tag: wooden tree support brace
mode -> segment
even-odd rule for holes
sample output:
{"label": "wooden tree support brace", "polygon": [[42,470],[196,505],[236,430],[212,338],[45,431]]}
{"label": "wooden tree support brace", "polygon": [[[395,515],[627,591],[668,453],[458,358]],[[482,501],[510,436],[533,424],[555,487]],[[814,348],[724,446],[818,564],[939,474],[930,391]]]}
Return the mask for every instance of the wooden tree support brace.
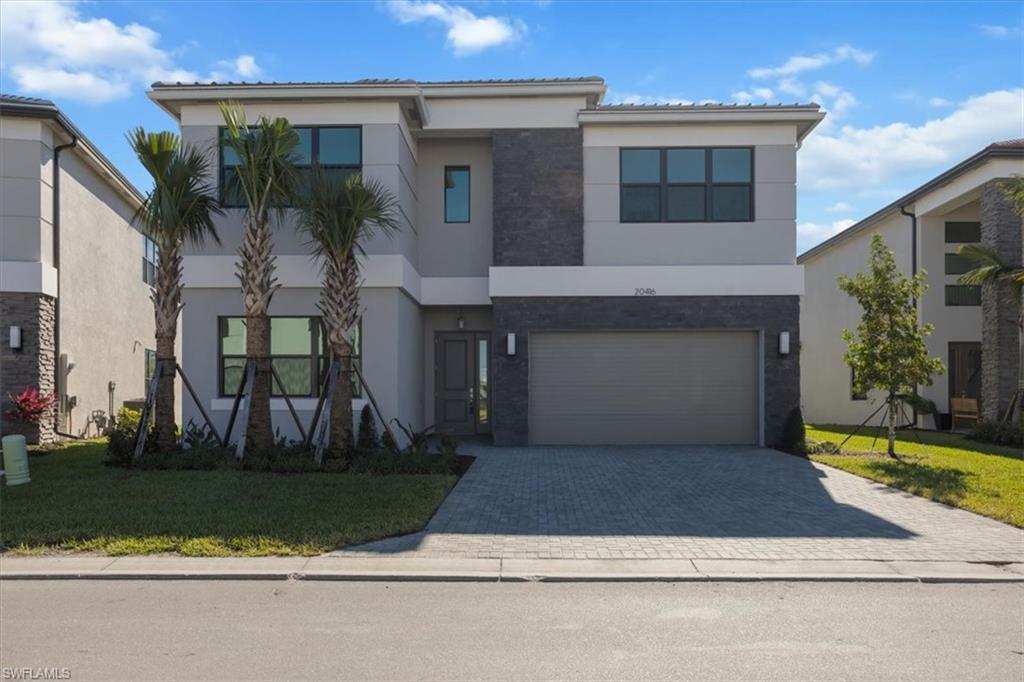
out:
{"label": "wooden tree support brace", "polygon": [[384,418],[381,412],[373,394],[368,384],[357,367],[353,363],[352,368],[361,384],[365,390],[368,398],[378,418],[381,422],[384,429],[391,439],[391,441],[397,445],[398,441],[395,436],[388,423]]}
{"label": "wooden tree support brace", "polygon": [[218,442],[223,442],[214,424],[202,404],[185,373],[180,365],[176,363],[176,371],[181,376],[182,380],[192,399],[198,408],[206,423]]}
{"label": "wooden tree support brace", "polygon": [[[239,461],[243,460],[246,442],[248,419],[243,423],[243,427],[236,448],[235,458]],[[254,360],[247,361],[245,373],[243,380],[247,386],[251,387],[254,383],[255,365],[256,364]],[[242,405],[241,409],[246,412],[247,418],[249,410],[249,402],[251,395],[251,391],[246,391],[242,397]]]}
{"label": "wooden tree support brace", "polygon": [[307,436],[305,430],[291,401],[288,395],[284,385],[275,368],[271,365],[272,378],[275,380],[288,408],[291,415],[300,433],[303,442],[307,441]]}
{"label": "wooden tree support brace", "polygon": [[236,391],[224,438],[222,441],[222,447],[228,447],[244,389],[246,388],[248,361],[243,368],[243,373]]}
{"label": "wooden tree support brace", "polygon": [[163,360],[157,360],[155,365],[154,374],[150,381],[148,394],[146,398],[136,434],[135,446],[133,456],[133,461],[137,461],[141,456],[144,449],[147,438],[148,430],[148,425],[156,395],[163,366]]}

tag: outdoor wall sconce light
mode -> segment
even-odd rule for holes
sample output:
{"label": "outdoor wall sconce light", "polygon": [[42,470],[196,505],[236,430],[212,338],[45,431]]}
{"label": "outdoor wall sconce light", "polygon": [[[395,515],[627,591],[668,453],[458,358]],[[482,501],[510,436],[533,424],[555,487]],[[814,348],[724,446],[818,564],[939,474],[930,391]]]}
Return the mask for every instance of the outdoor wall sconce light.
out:
{"label": "outdoor wall sconce light", "polygon": [[21,326],[13,325],[9,327],[9,347],[13,350],[18,351],[22,350],[22,331]]}
{"label": "outdoor wall sconce light", "polygon": [[512,356],[516,356],[516,333],[509,332],[506,337],[507,349],[507,355]]}
{"label": "outdoor wall sconce light", "polygon": [[463,330],[465,327],[465,321],[462,313],[462,309],[460,307],[458,314],[456,323],[459,330]]}
{"label": "outdoor wall sconce light", "polygon": [[784,356],[789,355],[790,351],[790,333],[787,331],[783,331],[779,333],[779,355]]}

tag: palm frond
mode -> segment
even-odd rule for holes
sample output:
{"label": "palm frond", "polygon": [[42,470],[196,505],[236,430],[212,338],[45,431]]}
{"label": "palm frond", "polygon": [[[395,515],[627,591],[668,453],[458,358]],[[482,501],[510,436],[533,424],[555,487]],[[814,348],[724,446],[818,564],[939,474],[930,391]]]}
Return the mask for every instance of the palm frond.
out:
{"label": "palm frond", "polygon": [[237,103],[222,101],[219,105],[225,125],[222,142],[238,159],[227,179],[225,190],[241,200],[246,211],[262,219],[269,211],[281,211],[290,204],[300,184],[300,177],[295,165],[299,160],[298,150],[301,142],[298,134],[285,118],[260,116],[255,124],[249,125],[244,111]]}
{"label": "palm frond", "polygon": [[207,236],[220,243],[212,217],[222,213],[214,191],[207,183],[210,173],[210,163],[207,155],[196,147],[182,144],[180,138],[172,132],[147,133],[141,127],[128,132],[127,138],[140,161],[152,178],[153,186],[134,215],[135,223],[162,248],[172,248],[183,243],[201,244]]}
{"label": "palm frond", "polygon": [[990,247],[980,244],[963,244],[958,251],[960,255],[972,263],[974,267],[958,279],[959,284],[970,285],[979,285],[997,280],[1006,273],[1007,267],[995,250]]}
{"label": "palm frond", "polygon": [[315,254],[340,262],[362,250],[362,244],[378,233],[391,236],[401,229],[397,209],[397,200],[384,184],[378,181],[364,179],[360,174],[342,175],[335,171],[314,166],[306,189],[300,194],[297,202],[299,230],[307,236]]}

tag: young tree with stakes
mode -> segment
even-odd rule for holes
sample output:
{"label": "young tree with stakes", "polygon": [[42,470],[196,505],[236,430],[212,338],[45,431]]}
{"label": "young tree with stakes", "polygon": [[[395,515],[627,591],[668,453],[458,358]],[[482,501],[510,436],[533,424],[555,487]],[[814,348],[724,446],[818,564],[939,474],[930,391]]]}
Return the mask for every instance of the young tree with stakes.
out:
{"label": "young tree with stakes", "polygon": [[318,307],[322,314],[331,356],[341,367],[340,379],[336,383],[329,416],[331,449],[338,455],[347,456],[353,447],[352,378],[352,331],[358,322],[360,274],[358,256],[362,251],[362,245],[377,232],[390,236],[400,230],[395,197],[379,181],[364,179],[359,173],[343,177],[331,171],[314,166],[307,191],[301,195],[297,205],[299,212],[299,230],[307,236],[315,254],[320,259],[323,277]]}
{"label": "young tree with stakes", "polygon": [[919,323],[916,302],[926,290],[926,273],[922,271],[909,278],[899,271],[892,251],[888,249],[883,238],[876,234],[871,239],[868,272],[838,278],[839,288],[857,300],[864,312],[855,332],[844,328],[842,336],[848,347],[844,359],[854,372],[854,390],[860,393],[878,389],[886,394],[888,437],[888,455],[895,457],[895,432],[901,397],[911,393],[920,385],[932,385],[932,375],[945,371],[942,361],[928,356],[925,339],[933,330],[932,325]]}
{"label": "young tree with stakes", "polygon": [[158,251],[157,278],[151,294],[155,316],[156,357],[160,372],[155,399],[155,428],[158,447],[165,451],[175,447],[176,440],[174,378],[176,369],[175,347],[178,318],[182,309],[182,280],[183,248],[185,244],[200,245],[209,237],[220,244],[213,220],[221,211],[214,191],[207,183],[210,167],[206,154],[200,149],[182,144],[179,136],[169,131],[148,133],[140,127],[127,133],[128,141],[143,166],[152,178],[153,185],[135,214],[135,220],[145,234],[156,244]]}

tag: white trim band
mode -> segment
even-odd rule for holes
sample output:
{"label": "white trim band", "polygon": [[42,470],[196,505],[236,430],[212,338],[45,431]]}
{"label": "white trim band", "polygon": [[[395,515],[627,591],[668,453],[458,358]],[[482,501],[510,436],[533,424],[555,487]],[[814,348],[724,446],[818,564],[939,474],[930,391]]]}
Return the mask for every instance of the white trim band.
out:
{"label": "white trim band", "polygon": [[[422,277],[406,257],[399,254],[373,254],[359,257],[363,279],[362,288],[399,288],[421,305],[490,305],[487,277]],[[239,284],[235,272],[236,255],[193,255],[184,257],[183,280],[186,288],[239,289]],[[283,255],[277,257],[276,275],[282,287],[319,289],[321,285],[321,273],[318,261],[307,255]]]}
{"label": "white trim band", "polygon": [[584,266],[490,267],[490,297],[593,296],[618,297],[631,296],[736,296],[803,295],[803,267],[796,265],[711,265],[705,266]]}
{"label": "white trim band", "polygon": [[0,260],[0,292],[11,292],[38,293],[53,297],[57,296],[58,273],[54,267],[38,261],[24,261]]}

